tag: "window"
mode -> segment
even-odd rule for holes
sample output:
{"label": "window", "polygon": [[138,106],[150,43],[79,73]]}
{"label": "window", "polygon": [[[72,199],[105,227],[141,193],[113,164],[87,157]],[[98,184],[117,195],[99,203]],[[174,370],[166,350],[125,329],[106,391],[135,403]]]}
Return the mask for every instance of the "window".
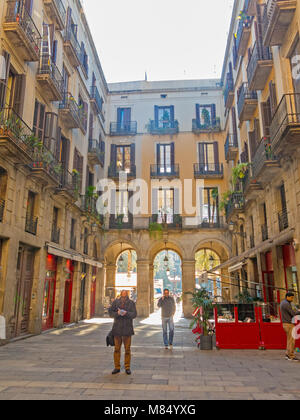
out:
{"label": "window", "polygon": [[155,106],[155,127],[158,128],[172,128],[174,125],[174,106]]}
{"label": "window", "polygon": [[115,222],[116,221],[120,221],[120,223],[125,224],[130,222],[129,205],[129,192],[126,190],[118,190],[114,191],[111,191],[111,220]]}
{"label": "window", "polygon": [[160,223],[164,222],[165,223],[173,223],[174,209],[174,190],[172,189],[166,190],[168,189],[159,189],[158,192],[158,218],[157,222]]}
{"label": "window", "polygon": [[218,144],[219,143],[216,142],[212,143],[199,143],[198,149],[199,157],[199,163],[204,166],[205,171],[215,171],[217,166],[219,162],[218,149]]}
{"label": "window", "polygon": [[117,118],[118,128],[121,129],[128,130],[130,129],[131,115],[131,108],[118,108],[117,113]]}
{"label": "window", "polygon": [[215,224],[219,222],[219,212],[218,210],[219,206],[218,202],[218,198],[215,193],[217,188],[201,188],[200,191],[200,220],[201,224],[211,224],[211,223]]}
{"label": "window", "polygon": [[76,238],[75,234],[76,232],[76,221],[73,217],[71,220],[71,227],[70,244],[70,248],[75,250],[76,248]]}
{"label": "window", "polygon": [[126,173],[130,173],[131,167],[131,147],[129,146],[117,146],[116,149],[116,166],[117,172],[125,171]]}
{"label": "window", "polygon": [[158,144],[157,147],[157,157],[156,155],[158,168],[159,173],[164,174],[172,173],[174,169],[174,143],[170,143],[172,144]]}
{"label": "window", "polygon": [[36,137],[41,141],[43,141],[44,134],[45,118],[45,105],[42,104],[36,100],[35,103],[34,117],[33,126],[33,130]]}
{"label": "window", "polygon": [[215,126],[216,124],[216,108],[215,104],[206,105],[202,105],[196,104],[196,117],[199,127],[203,129]]}
{"label": "window", "polygon": [[63,79],[63,90],[65,94],[68,93],[69,85],[69,75],[67,71],[65,66],[63,65],[62,75]]}

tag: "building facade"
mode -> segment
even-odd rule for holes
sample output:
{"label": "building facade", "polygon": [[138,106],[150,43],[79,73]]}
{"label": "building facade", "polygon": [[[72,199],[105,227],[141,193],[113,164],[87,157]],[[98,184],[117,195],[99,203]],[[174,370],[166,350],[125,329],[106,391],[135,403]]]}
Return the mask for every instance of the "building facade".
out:
{"label": "building facade", "polygon": [[227,192],[223,198],[227,220],[233,232],[232,239],[232,249],[233,257],[225,264],[230,273],[235,294],[246,289],[255,297],[262,297],[266,303],[274,303],[283,298],[287,290],[295,290],[299,302],[299,290],[298,271],[300,254],[299,245],[299,102],[299,31],[300,5],[298,1],[246,1],[235,1],[222,78],[224,89],[224,101],[226,112],[226,128],[227,138],[225,146],[226,159],[232,170]]}

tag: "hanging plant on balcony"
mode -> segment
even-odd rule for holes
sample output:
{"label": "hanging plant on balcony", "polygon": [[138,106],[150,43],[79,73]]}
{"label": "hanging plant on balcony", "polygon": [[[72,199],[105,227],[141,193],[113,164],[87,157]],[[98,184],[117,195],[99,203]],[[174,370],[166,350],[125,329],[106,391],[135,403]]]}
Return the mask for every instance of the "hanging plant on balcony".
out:
{"label": "hanging plant on balcony", "polygon": [[163,230],[162,225],[154,221],[149,224],[149,234],[150,238],[157,240],[158,239],[162,239],[163,235]]}
{"label": "hanging plant on balcony", "polygon": [[249,167],[249,163],[240,163],[232,169],[232,182],[234,186],[236,186],[238,181],[244,179],[247,171]]}
{"label": "hanging plant on balcony", "polygon": [[222,194],[221,199],[219,203],[219,210],[222,211],[226,209],[226,207],[230,201],[231,198],[233,194],[233,191],[229,190]]}

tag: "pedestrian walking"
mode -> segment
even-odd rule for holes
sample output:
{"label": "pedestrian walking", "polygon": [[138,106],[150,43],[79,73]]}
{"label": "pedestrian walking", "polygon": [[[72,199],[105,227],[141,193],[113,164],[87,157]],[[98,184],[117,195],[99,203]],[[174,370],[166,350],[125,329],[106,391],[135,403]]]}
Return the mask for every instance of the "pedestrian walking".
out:
{"label": "pedestrian walking", "polygon": [[121,358],[121,347],[123,342],[125,349],[125,370],[128,375],[132,374],[131,373],[130,364],[131,366],[131,339],[134,334],[133,321],[137,316],[136,307],[135,303],[129,299],[127,290],[123,290],[120,297],[114,301],[109,309],[109,315],[114,318],[114,322],[112,330],[112,334],[114,337],[115,350],[114,351],[114,365],[115,367],[111,374],[116,374],[120,372],[121,368],[120,360]]}
{"label": "pedestrian walking", "polygon": [[[172,351],[173,346],[174,332],[174,315],[176,311],[176,306],[174,298],[170,296],[169,289],[164,289],[164,293],[162,297],[158,300],[158,307],[161,308],[162,325],[163,333],[163,338],[165,349],[169,349],[169,345]],[[169,329],[169,338],[168,335],[168,327]]]}
{"label": "pedestrian walking", "polygon": [[293,302],[294,298],[294,294],[291,292],[287,293],[285,299],[281,303],[280,307],[282,318],[283,327],[287,335],[287,342],[286,359],[291,361],[295,361],[299,362],[295,355],[295,338],[293,332],[295,327],[294,323],[294,318],[298,315],[300,315],[300,311],[295,311],[292,307],[291,303]]}

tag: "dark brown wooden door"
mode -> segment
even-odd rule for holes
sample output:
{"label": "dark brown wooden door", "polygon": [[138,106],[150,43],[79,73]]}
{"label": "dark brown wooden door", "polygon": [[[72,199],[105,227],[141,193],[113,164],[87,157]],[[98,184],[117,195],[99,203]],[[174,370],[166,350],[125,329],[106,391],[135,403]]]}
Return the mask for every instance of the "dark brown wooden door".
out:
{"label": "dark brown wooden door", "polygon": [[34,249],[24,246],[20,246],[18,254],[17,269],[17,283],[15,299],[15,306],[13,328],[13,335],[16,336],[28,333],[30,310],[31,298],[33,279],[34,257]]}

